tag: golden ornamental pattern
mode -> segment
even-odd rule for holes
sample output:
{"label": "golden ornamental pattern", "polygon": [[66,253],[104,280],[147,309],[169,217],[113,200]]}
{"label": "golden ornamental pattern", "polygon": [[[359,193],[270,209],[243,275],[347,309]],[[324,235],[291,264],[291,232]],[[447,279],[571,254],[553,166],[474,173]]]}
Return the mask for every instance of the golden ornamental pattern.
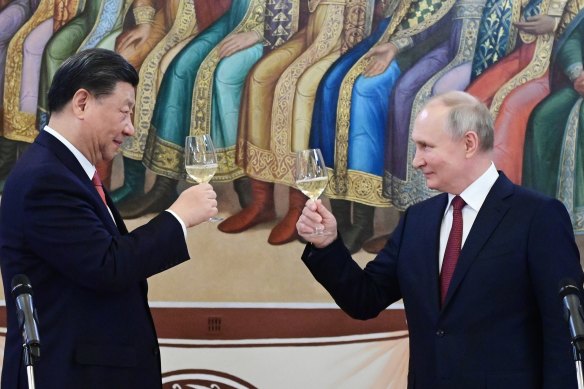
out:
{"label": "golden ornamental pattern", "polygon": [[[289,153],[283,156],[276,157],[275,153],[263,149],[255,145],[248,141],[243,137],[238,137],[237,149],[241,150],[245,150],[245,156],[239,154],[238,159],[241,165],[241,159],[245,158],[248,164],[245,168],[248,175],[258,180],[281,184],[290,185],[293,179],[292,174],[295,168],[295,157]],[[284,168],[281,169],[288,169],[288,177],[277,177],[272,174],[272,165],[278,164]]]}
{"label": "golden ornamental pattern", "polygon": [[563,13],[560,20],[556,34],[557,37],[562,37],[562,36],[566,29],[578,15],[580,11],[584,8],[584,0],[568,0]]}
{"label": "golden ornamental pattern", "polygon": [[508,43],[506,51],[506,54],[508,54],[514,49],[517,42],[517,37],[519,33],[518,28],[513,24],[521,19],[521,14],[522,8],[530,1],[526,1],[524,5],[521,1],[512,1],[512,9],[511,24],[509,28],[509,36]]}
{"label": "golden ornamental pattern", "polygon": [[[209,134],[211,125],[211,110],[213,94],[213,85],[214,73],[219,61],[218,53],[219,49],[219,44],[211,50],[201,64],[197,73],[195,80],[192,97],[192,103],[190,127],[190,135]],[[227,37],[241,32],[246,32],[256,30],[262,35],[263,31],[263,23],[265,11],[265,0],[251,0],[246,14],[238,25]]]}
{"label": "golden ornamental pattern", "polygon": [[[519,86],[524,84],[529,81],[543,76],[549,68],[551,59],[555,33],[550,33],[536,36],[536,45],[533,57],[528,65],[498,90],[491,103],[490,110],[494,118],[496,118],[502,105],[504,100],[511,91]],[[552,1],[548,0],[541,3],[541,14],[555,13],[558,7],[561,7],[567,2],[563,1]],[[554,8],[550,7],[553,2]]]}
{"label": "golden ornamental pattern", "polygon": [[[334,199],[341,199],[358,202],[364,204],[377,207],[390,207],[390,201],[382,195],[382,177],[354,170],[348,170],[344,177],[336,179],[334,169],[328,169],[331,178],[324,192],[327,197]],[[336,186],[341,181],[343,186],[342,191]]]}
{"label": "golden ornamental pattern", "polygon": [[[212,107],[214,74],[219,62],[218,52],[220,47],[218,44],[206,57],[201,64],[196,76],[193,90],[192,99],[190,130],[191,135],[209,134],[211,130],[211,116]],[[254,31],[258,32],[260,36],[263,34],[263,25],[265,14],[265,0],[252,0],[249,5],[246,14],[242,20],[228,36],[243,32]],[[217,172],[214,177],[214,181],[223,180],[229,180],[243,175],[242,171],[235,163],[235,147],[228,147],[228,148],[217,150],[219,162],[219,167]]]}
{"label": "golden ornamental pattern", "polygon": [[291,145],[292,123],[294,100],[298,80],[306,70],[331,52],[335,47],[340,49],[340,40],[343,27],[342,23],[344,10],[344,6],[336,5],[326,5],[324,23],[320,27],[315,40],[280,76],[276,85],[272,107],[272,118],[270,144],[270,152],[275,155],[275,163],[270,166],[273,177],[290,185],[294,184],[293,169],[295,158]]}
{"label": "golden ornamental pattern", "polygon": [[[176,166],[184,166],[184,151],[183,147],[154,136],[148,137],[148,142],[146,147],[153,152],[144,155],[144,162],[155,174],[178,180],[185,179],[191,183],[196,183],[185,174],[183,169],[176,170]],[[225,152],[217,153],[219,166],[231,166],[235,169],[227,172],[225,168],[224,174],[214,176],[211,182],[227,182],[243,176],[242,170],[236,167],[235,160],[235,149],[233,148]]]}
{"label": "golden ornamental pattern", "polygon": [[[348,135],[350,124],[351,98],[354,84],[357,77],[361,75],[370,61],[364,55],[353,66],[346,75],[341,84],[337,107],[335,146],[335,173],[329,182],[329,186],[335,188],[335,192],[341,194],[347,193],[349,186],[347,178]],[[382,43],[386,42],[398,26],[401,20],[407,12],[412,0],[404,0],[399,6],[383,34],[374,47]]]}
{"label": "golden ornamental pattern", "polygon": [[159,67],[163,57],[167,53],[180,42],[187,38],[196,36],[198,32],[197,29],[197,20],[194,2],[196,0],[181,0],[178,5],[176,17],[168,33],[154,48],[148,55],[144,61],[140,69],[140,80],[136,94],[136,104],[134,112],[134,119],[135,135],[127,139],[123,146],[123,152],[124,156],[137,160],[141,160],[143,156],[153,113],[157,97],[159,80],[162,76]]}
{"label": "golden ornamental pattern", "polygon": [[[184,164],[183,147],[155,136],[149,136],[147,140],[146,148],[152,152],[144,154],[143,161],[148,168],[156,174],[178,180],[185,178],[182,172],[185,171],[176,169],[176,166],[181,166]],[[152,126],[152,131],[156,134],[156,129]]]}
{"label": "golden ornamental pattern", "polygon": [[153,22],[156,10],[153,6],[149,5],[142,5],[140,6],[135,6],[133,9],[134,20],[136,25],[143,24],[150,24]]}
{"label": "golden ornamental pattern", "polygon": [[36,118],[36,113],[31,113],[20,111],[20,94],[23,72],[24,41],[33,30],[43,22],[53,17],[54,11],[54,0],[42,0],[32,16],[18,31],[11,40],[7,50],[7,54],[5,66],[5,74],[10,76],[5,78],[4,93],[4,99],[3,103],[5,111],[3,119],[3,130],[2,135],[8,139],[32,143],[38,134],[35,124]]}
{"label": "golden ornamental pattern", "polygon": [[535,44],[536,46],[534,54],[529,64],[511,79],[504,84],[497,92],[493,98],[490,109],[493,118],[497,117],[501,106],[505,98],[516,88],[530,81],[541,77],[547,72],[550,63],[552,48],[554,41],[554,35],[551,33],[538,36]]}
{"label": "golden ornamental pattern", "polygon": [[[558,9],[563,9],[567,1],[568,0],[542,0],[540,7],[540,14],[542,15],[557,16]],[[538,35],[531,34],[523,31],[519,31],[519,35],[523,43],[530,43],[535,42],[538,37]]]}
{"label": "golden ornamental pattern", "polygon": [[411,3],[411,5],[408,11],[394,35],[391,39],[398,39],[407,37],[411,37],[427,29],[436,23],[450,11],[456,2],[456,0],[420,0]]}
{"label": "golden ornamental pattern", "polygon": [[371,9],[372,7],[369,0],[347,0],[347,4],[345,8],[344,15],[343,37],[341,49],[341,54],[343,54],[353,47],[367,36],[369,35],[371,28]]}
{"label": "golden ornamental pattern", "polygon": [[556,198],[560,200],[566,207],[571,217],[574,230],[580,232],[584,231],[584,214],[581,208],[575,208],[574,203],[575,183],[576,161],[578,154],[578,135],[580,127],[580,114],[582,107],[583,99],[581,96],[574,104],[571,110],[566,124],[563,144],[559,166],[558,188],[556,194]]}
{"label": "golden ornamental pattern", "polygon": [[[457,52],[452,60],[425,83],[416,95],[410,116],[410,125],[408,134],[412,132],[415,119],[426,103],[432,97],[434,84],[451,70],[464,63],[472,61],[474,55],[479,27],[485,0],[467,2],[456,10],[455,18],[462,19],[460,41]],[[418,169],[414,169],[408,162],[413,160],[415,152],[415,145],[408,136],[408,147],[405,180],[395,176],[386,170],[384,181],[392,184],[384,186],[383,194],[397,210],[403,210],[415,203],[439,193],[427,188],[425,178]]]}

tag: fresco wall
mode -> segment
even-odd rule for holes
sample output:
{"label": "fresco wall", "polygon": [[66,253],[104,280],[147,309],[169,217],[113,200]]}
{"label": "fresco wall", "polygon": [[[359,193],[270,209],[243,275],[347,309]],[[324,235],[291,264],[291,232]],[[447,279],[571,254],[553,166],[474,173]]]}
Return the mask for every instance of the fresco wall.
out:
{"label": "fresco wall", "polygon": [[[436,194],[427,190],[423,177],[410,166],[415,146],[410,141],[413,119],[431,96],[451,90],[466,90],[488,104],[495,120],[495,163],[513,182],[536,189],[562,200],[570,212],[575,233],[584,233],[584,180],[580,133],[584,87],[582,43],[584,39],[581,0],[69,0],[0,0],[0,187],[17,159],[48,121],[46,94],[55,70],[69,55],[92,46],[118,51],[141,72],[134,113],[135,137],[124,144],[122,156],[98,170],[131,229],[167,207],[188,182],[183,165],[183,146],[185,135],[209,133],[219,151],[219,169],[212,182],[219,192],[219,213],[227,219],[216,226],[206,223],[188,236],[189,249],[196,259],[150,279],[150,298],[166,310],[177,301],[208,301],[213,307],[223,302],[331,302],[329,295],[313,280],[298,259],[303,248],[295,232],[295,223],[306,199],[294,186],[294,152],[311,147],[321,148],[331,177],[323,197],[338,219],[341,235],[362,266],[382,245],[398,216],[407,206]],[[255,383],[281,379],[281,375],[241,369],[241,345],[230,341],[220,347],[200,333],[207,318],[198,311],[168,326],[157,324],[163,343],[165,380],[173,381],[176,374],[215,370]],[[385,338],[366,343],[350,340],[345,352],[362,359],[374,354],[380,364],[368,366],[378,370],[366,377],[390,385],[388,379],[405,379],[406,335],[400,333],[397,344]],[[310,315],[318,323],[293,336],[310,338],[311,347],[285,345],[289,351],[306,350],[297,361],[325,360],[317,344],[318,330],[335,328],[318,312]],[[280,346],[266,341],[251,343],[249,361],[273,359],[272,347],[284,358]],[[345,370],[325,368],[329,382],[365,383],[356,372],[348,377]],[[224,347],[219,359],[238,363],[216,364],[208,355]],[[225,319],[226,328],[241,328],[239,320]],[[372,331],[351,321],[358,334]],[[402,372],[389,378],[387,365]],[[399,308],[386,316],[404,315]],[[352,346],[365,343],[369,351]],[[386,324],[379,327],[403,331]],[[185,330],[200,331],[187,336]]]}
{"label": "fresco wall", "polygon": [[[235,206],[218,205],[220,209],[233,209],[218,227],[218,234],[245,234],[251,227],[272,221],[266,244],[281,245],[296,241],[295,224],[306,198],[294,185],[294,151],[316,147],[321,148],[331,177],[324,193],[339,221],[339,229],[351,251],[375,252],[381,247],[375,240],[375,214],[389,207],[401,212],[410,205],[435,194],[426,188],[423,176],[410,167],[414,149],[410,136],[413,120],[429,97],[450,90],[466,90],[488,104],[496,123],[494,162],[513,181],[561,199],[571,214],[575,233],[584,232],[584,182],[579,135],[584,78],[582,74],[582,0],[540,0],[518,1],[478,0],[90,0],[14,0],[0,2],[0,163],[0,180],[4,180],[20,154],[48,121],[46,94],[53,74],[65,58],[82,49],[100,47],[117,51],[138,69],[141,77],[134,114],[135,137],[124,144],[122,162],[112,172],[112,164],[98,167],[106,185],[114,175],[124,177],[111,193],[125,219],[134,219],[166,209],[187,181],[183,161],[184,137],[190,134],[210,134],[219,153],[219,168],[212,182],[233,186]],[[275,213],[277,189],[283,187],[287,198],[284,214]]]}

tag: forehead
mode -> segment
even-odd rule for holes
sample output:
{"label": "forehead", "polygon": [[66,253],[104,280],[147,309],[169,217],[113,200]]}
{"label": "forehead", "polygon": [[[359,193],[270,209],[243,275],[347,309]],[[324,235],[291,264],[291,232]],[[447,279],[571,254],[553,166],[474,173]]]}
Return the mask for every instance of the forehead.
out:
{"label": "forehead", "polygon": [[439,103],[431,103],[424,108],[417,117],[414,123],[412,137],[414,140],[419,137],[425,137],[435,135],[445,134],[449,109],[445,106]]}

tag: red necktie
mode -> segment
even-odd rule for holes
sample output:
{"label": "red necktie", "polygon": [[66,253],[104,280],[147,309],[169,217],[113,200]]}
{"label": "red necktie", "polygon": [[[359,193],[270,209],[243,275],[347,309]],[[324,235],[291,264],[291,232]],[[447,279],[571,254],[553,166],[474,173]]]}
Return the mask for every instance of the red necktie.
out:
{"label": "red necktie", "polygon": [[92,179],[92,182],[104,204],[107,206],[107,204],[105,194],[102,183],[97,173],[96,171]]}
{"label": "red necktie", "polygon": [[452,201],[453,213],[452,225],[448,239],[444,255],[441,272],[440,279],[441,302],[444,303],[450,282],[460,254],[462,241],[463,222],[462,213],[462,209],[466,204],[464,200],[459,196],[455,196]]}

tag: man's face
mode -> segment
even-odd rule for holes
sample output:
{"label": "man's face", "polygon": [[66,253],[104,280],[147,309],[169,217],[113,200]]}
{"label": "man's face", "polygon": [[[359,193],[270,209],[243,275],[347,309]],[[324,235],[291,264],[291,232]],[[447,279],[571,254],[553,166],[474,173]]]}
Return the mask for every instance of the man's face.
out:
{"label": "man's face", "polygon": [[464,182],[464,172],[466,165],[466,149],[464,137],[459,140],[453,140],[447,129],[447,120],[449,109],[438,102],[426,107],[415,120],[412,138],[416,146],[416,152],[412,163],[414,167],[421,170],[427,181],[427,186],[432,189],[455,194],[459,194],[466,186]]}
{"label": "man's face", "polygon": [[131,84],[124,82],[118,82],[114,90],[111,94],[97,97],[91,95],[89,107],[90,111],[86,113],[86,124],[89,128],[91,140],[91,149],[97,160],[107,161],[111,161],[119,151],[120,147],[125,139],[135,133],[131,118],[135,102],[135,89]]}

